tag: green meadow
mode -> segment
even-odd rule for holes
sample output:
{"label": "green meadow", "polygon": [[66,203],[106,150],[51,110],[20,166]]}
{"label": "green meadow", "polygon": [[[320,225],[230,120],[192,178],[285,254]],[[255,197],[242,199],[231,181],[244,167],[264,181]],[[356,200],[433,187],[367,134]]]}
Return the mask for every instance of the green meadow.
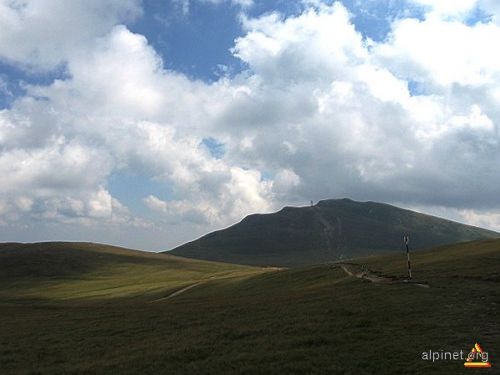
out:
{"label": "green meadow", "polygon": [[[260,268],[191,260],[164,254],[152,254],[93,244],[52,243],[28,245],[0,244],[0,374],[344,374],[361,375],[384,374],[495,374],[500,369],[500,240],[485,240],[419,251],[412,254],[414,279],[430,284],[428,289],[405,283],[379,284],[348,276],[337,263],[288,269]],[[478,370],[465,369],[462,361],[424,361],[421,354],[426,351],[468,351],[478,341],[489,355],[493,368]],[[403,277],[406,273],[406,255],[401,253],[351,260],[381,275]],[[172,297],[172,293],[195,284],[192,288]]]}

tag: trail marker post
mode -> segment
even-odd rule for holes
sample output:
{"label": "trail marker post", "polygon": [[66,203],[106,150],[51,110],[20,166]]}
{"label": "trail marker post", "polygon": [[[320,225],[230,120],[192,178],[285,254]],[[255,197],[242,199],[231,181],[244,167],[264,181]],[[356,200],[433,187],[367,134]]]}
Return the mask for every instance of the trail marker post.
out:
{"label": "trail marker post", "polygon": [[405,246],[406,246],[407,261],[409,280],[413,279],[412,278],[411,267],[410,259],[409,244],[409,237],[410,236],[406,235],[404,237]]}

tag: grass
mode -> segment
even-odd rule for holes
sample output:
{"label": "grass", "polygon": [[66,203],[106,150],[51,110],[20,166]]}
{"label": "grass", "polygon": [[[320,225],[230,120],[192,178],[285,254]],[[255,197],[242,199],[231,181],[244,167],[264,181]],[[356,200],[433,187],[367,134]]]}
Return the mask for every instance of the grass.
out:
{"label": "grass", "polygon": [[[430,289],[402,284],[374,284],[349,277],[335,264],[276,271],[196,261],[187,264],[180,258],[132,261],[133,266],[100,265],[75,274],[47,278],[44,283],[54,282],[59,287],[49,292],[45,291],[46,284],[12,285],[14,277],[0,279],[0,374],[288,374],[494,374],[499,370],[500,316],[500,240],[489,240],[412,253],[415,278],[430,282]],[[462,362],[428,362],[421,360],[421,352],[430,350],[469,350],[477,340],[489,352],[493,368],[489,370],[464,369]],[[405,253],[395,255],[365,258],[358,261],[378,272],[391,275],[405,275]],[[204,283],[174,298],[155,303],[148,302],[164,295],[176,278],[192,269],[196,269],[183,283],[204,279]],[[100,284],[91,284],[97,273],[116,289],[92,295],[92,286],[102,291]],[[174,260],[179,262],[171,275],[158,264],[168,265]],[[164,276],[166,284],[154,289],[155,281],[161,284]],[[70,288],[78,298],[67,298]],[[138,277],[131,284],[129,277]]]}
{"label": "grass", "polygon": [[173,249],[171,254],[192,258],[252,265],[273,265],[281,267],[296,267],[324,263],[336,260],[397,251],[402,249],[404,235],[410,235],[412,247],[420,249],[446,244],[492,238],[500,238],[500,234],[480,228],[466,225],[385,204],[370,202],[358,202],[346,199],[320,201],[317,205],[310,207],[286,207],[276,213],[250,215],[231,227],[210,233],[198,239]]}
{"label": "grass", "polygon": [[194,260],[168,255],[141,252],[109,246],[86,243],[68,243],[60,242],[23,245],[19,244],[5,244],[0,247],[0,280],[2,287],[0,291],[0,298],[17,300],[62,301],[75,301],[87,299],[109,299],[126,297],[154,295],[175,290],[190,284],[215,278],[243,277],[259,273],[266,269]]}

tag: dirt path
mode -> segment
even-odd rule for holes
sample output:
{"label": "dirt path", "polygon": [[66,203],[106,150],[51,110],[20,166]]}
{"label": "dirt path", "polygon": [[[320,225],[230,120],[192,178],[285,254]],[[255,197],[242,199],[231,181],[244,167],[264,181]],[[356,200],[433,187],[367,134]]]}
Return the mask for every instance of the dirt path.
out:
{"label": "dirt path", "polygon": [[350,264],[341,264],[341,268],[349,275],[355,277],[368,280],[375,283],[392,283],[394,279],[380,276],[373,274],[370,270],[365,269],[361,266]]}
{"label": "dirt path", "polygon": [[164,297],[151,301],[150,300],[151,303],[155,302],[159,302],[172,298],[181,294],[203,283],[204,282],[196,282],[198,283],[191,284],[170,294],[168,296]]}
{"label": "dirt path", "polygon": [[358,278],[367,280],[374,283],[394,284],[399,283],[411,284],[417,286],[427,288],[431,287],[428,284],[415,282],[411,280],[393,278],[395,277],[377,275],[373,272],[364,266],[358,264],[350,263],[338,263],[344,272],[350,276]]}
{"label": "dirt path", "polygon": [[[328,252],[328,254],[332,254],[333,251],[338,251],[338,244],[333,243],[332,239],[336,237],[337,232],[340,237],[340,222],[338,222],[339,228],[337,230],[336,226],[332,225],[323,215],[320,208],[318,206],[314,206],[313,209],[319,221],[323,227],[322,236],[324,238]],[[340,220],[337,218],[338,221]]]}
{"label": "dirt path", "polygon": [[[208,278],[186,286],[173,292],[170,294],[164,297],[159,298],[148,302],[150,303],[159,302],[167,300],[177,296],[199,285],[204,284],[212,280],[223,279],[225,278],[224,275],[220,276],[215,276],[215,275]],[[284,269],[286,268],[276,267],[266,267],[266,269],[274,272],[279,271]]]}

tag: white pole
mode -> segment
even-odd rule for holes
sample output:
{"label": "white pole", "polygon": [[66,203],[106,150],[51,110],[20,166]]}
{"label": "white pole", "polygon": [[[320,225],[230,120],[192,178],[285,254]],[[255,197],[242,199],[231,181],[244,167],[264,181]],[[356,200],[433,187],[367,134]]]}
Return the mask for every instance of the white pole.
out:
{"label": "white pole", "polygon": [[406,246],[407,262],[409,279],[411,280],[412,279],[411,266],[410,260],[409,243],[409,236],[407,235],[404,236],[404,241]]}

